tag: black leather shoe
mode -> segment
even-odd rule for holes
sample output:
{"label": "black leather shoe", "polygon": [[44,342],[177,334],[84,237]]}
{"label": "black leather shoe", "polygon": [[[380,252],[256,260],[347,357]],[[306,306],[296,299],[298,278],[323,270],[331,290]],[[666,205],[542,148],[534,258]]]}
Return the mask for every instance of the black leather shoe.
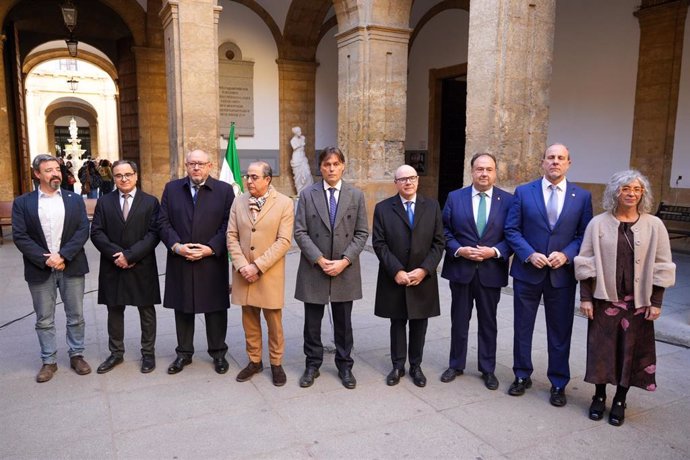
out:
{"label": "black leather shoe", "polygon": [[625,408],[627,407],[626,403],[622,401],[618,401],[614,400],[609,414],[609,424],[616,426],[620,426],[624,423],[625,415]]}
{"label": "black leather shoe", "polygon": [[98,366],[97,371],[98,374],[102,374],[106,373],[110,371],[115,367],[123,362],[123,357],[118,357],[114,355],[110,355],[105,361]]}
{"label": "black leather shoe", "polygon": [[213,360],[215,372],[219,374],[224,374],[228,371],[229,367],[229,363],[225,357],[220,357],[222,358],[214,358]]}
{"label": "black leather shoe", "polygon": [[387,375],[386,380],[386,384],[389,386],[393,386],[398,384],[400,380],[400,378],[404,376],[405,374],[405,370],[403,369],[393,368],[393,370]]}
{"label": "black leather shoe", "polygon": [[274,385],[279,387],[285,385],[286,381],[286,375],[282,366],[283,365],[271,365],[272,377],[272,381]]}
{"label": "black leather shoe", "polygon": [[412,379],[414,384],[419,387],[425,387],[427,380],[425,376],[422,371],[420,366],[415,367],[411,367],[409,373]]}
{"label": "black leather shoe", "polygon": [[262,361],[255,363],[250,361],[248,365],[243,369],[239,373],[235,379],[239,382],[244,382],[250,380],[254,374],[261,372],[263,370],[263,366]]}
{"label": "black leather shoe", "polygon": [[512,396],[520,396],[524,394],[526,389],[531,388],[532,382],[530,377],[522,378],[517,378],[516,378],[509,388],[508,394]]}
{"label": "black leather shoe", "polygon": [[550,392],[550,402],[552,406],[559,407],[564,407],[567,403],[567,399],[563,388],[552,386]]}
{"label": "black leather shoe", "polygon": [[498,389],[499,385],[499,382],[494,373],[483,373],[482,375],[482,379],[485,383],[485,387],[490,390],[494,390]]}
{"label": "black leather shoe", "polygon": [[455,376],[463,375],[463,370],[458,370],[450,367],[444,371],[440,379],[442,382],[447,383],[452,381],[457,377]]}
{"label": "black leather shoe", "polygon": [[141,369],[141,373],[148,373],[152,372],[155,368],[156,367],[155,356],[151,355],[146,355],[142,356],[141,366],[140,371]]}
{"label": "black leather shoe", "polygon": [[356,386],[356,380],[351,370],[349,369],[340,370],[338,374],[344,387],[348,389],[354,389]]}
{"label": "black leather shoe", "polygon": [[300,387],[305,388],[309,387],[313,385],[315,379],[319,377],[320,375],[319,369],[314,367],[307,367],[304,372],[299,381]]}
{"label": "black leather shoe", "polygon": [[192,363],[192,358],[186,358],[178,356],[173,363],[171,363],[167,370],[168,374],[176,374],[182,371],[184,367]]}
{"label": "black leather shoe", "polygon": [[606,396],[598,396],[596,395],[592,397],[592,403],[589,409],[589,417],[591,420],[598,421],[602,419],[605,410],[605,406]]}

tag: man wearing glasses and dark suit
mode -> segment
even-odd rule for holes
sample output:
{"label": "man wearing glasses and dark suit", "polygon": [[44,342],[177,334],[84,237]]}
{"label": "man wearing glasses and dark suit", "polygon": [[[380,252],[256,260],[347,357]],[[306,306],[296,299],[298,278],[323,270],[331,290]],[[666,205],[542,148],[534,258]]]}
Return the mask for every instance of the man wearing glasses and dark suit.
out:
{"label": "man wearing glasses and dark suit", "polygon": [[204,313],[209,356],[213,358],[215,371],[220,374],[226,373],[229,365],[225,357],[228,348],[225,342],[227,327],[227,310],[229,306],[229,274],[226,244],[226,230],[234,194],[230,185],[209,176],[212,166],[210,157],[205,151],[195,150],[186,154],[187,177],[169,182],[163,192],[159,222],[161,240],[169,250],[167,259],[165,291],[163,306],[174,309],[178,345],[176,349],[177,357],[168,369],[168,374],[176,374],[192,362],[195,314]]}

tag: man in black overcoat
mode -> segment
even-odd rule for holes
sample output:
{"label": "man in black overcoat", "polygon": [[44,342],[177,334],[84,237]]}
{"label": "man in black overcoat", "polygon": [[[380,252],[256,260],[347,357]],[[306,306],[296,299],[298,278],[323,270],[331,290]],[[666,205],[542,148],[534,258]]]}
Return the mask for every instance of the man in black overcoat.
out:
{"label": "man in black overcoat", "polygon": [[436,200],[417,194],[418,178],[416,170],[407,164],[397,168],[394,182],[399,193],[378,203],[375,209],[372,242],[374,250],[380,261],[378,274],[375,307],[376,316],[390,318],[391,356],[393,367],[386,380],[388,386],[396,385],[404,374],[408,351],[406,327],[409,320],[409,353],[410,375],[415,385],[423,388],[427,383],[421,367],[428,318],[440,315],[438,284],[436,269],[441,259],[445,243],[440,207]]}
{"label": "man in black overcoat", "polygon": [[108,312],[108,331],[110,356],[96,369],[99,374],[107,373],[123,361],[124,349],[124,313],[126,305],[138,306],[141,328],[141,373],[149,373],[155,369],[156,314],[154,305],[161,302],[155,250],[159,242],[157,222],[160,208],[157,198],[137,189],[137,164],[128,160],[115,161],[112,167],[116,190],[102,196],[97,202],[91,228],[91,241],[101,253],[99,279],[98,303],[107,305]]}
{"label": "man in black overcoat", "polygon": [[212,165],[210,156],[205,151],[195,150],[187,153],[185,162],[187,177],[169,182],[163,192],[159,222],[160,239],[169,250],[167,259],[165,290],[163,306],[174,309],[178,345],[176,349],[177,357],[168,369],[168,373],[175,374],[192,362],[195,314],[204,313],[209,356],[213,358],[215,372],[222,374],[228,371],[229,365],[225,357],[228,348],[225,342],[227,327],[227,310],[229,306],[229,266],[226,243],[226,230],[234,194],[230,185],[210,177]]}

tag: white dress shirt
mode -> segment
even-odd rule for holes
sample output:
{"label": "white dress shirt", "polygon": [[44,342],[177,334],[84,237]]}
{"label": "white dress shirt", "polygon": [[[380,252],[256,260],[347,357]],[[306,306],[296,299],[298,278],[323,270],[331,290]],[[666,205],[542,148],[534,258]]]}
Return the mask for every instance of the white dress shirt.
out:
{"label": "white dress shirt", "polygon": [[[557,210],[557,215],[560,216],[564,205],[567,182],[565,178],[556,184]],[[543,177],[542,182],[542,188],[544,200],[545,207],[547,207],[549,199],[552,193],[549,187],[553,184]]]}
{"label": "white dress shirt", "polygon": [[50,253],[58,253],[61,246],[61,239],[64,226],[65,212],[65,208],[60,189],[50,195],[42,192],[39,187],[38,194],[38,212],[41,225]]}
{"label": "white dress shirt", "polygon": [[[330,213],[330,190],[331,186],[325,181],[322,181],[323,185],[326,195],[326,199],[327,207]],[[337,205],[339,201],[339,196],[342,186],[342,178],[332,187],[336,189],[334,193],[335,200]]]}

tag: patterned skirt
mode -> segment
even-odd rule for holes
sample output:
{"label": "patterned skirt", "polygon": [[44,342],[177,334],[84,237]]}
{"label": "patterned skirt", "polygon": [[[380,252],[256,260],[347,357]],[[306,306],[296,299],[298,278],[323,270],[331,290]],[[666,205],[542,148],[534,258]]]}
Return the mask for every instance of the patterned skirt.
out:
{"label": "patterned skirt", "polygon": [[654,322],[645,319],[646,308],[635,309],[633,300],[627,297],[624,301],[615,303],[594,299],[594,319],[589,321],[588,328],[586,382],[594,384],[610,384],[628,387],[634,386],[650,391],[655,391],[656,354],[655,349]]}

